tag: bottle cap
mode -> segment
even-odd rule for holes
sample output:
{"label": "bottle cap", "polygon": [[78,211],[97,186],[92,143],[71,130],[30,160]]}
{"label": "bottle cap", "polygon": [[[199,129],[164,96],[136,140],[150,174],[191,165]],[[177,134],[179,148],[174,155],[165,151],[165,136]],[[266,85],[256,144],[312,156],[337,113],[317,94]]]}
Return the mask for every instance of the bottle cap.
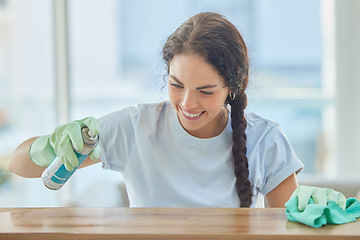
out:
{"label": "bottle cap", "polygon": [[82,127],[82,130],[81,128],[84,144],[90,145],[94,145],[97,144],[99,137],[99,135],[94,134],[90,131],[88,127],[84,126],[86,127]]}

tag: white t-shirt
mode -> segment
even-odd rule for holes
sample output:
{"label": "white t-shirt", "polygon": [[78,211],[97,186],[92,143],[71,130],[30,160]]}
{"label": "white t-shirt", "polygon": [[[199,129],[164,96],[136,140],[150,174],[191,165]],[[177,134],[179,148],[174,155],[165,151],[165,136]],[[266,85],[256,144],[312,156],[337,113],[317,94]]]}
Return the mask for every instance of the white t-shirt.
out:
{"label": "white t-shirt", "polygon": [[[102,149],[101,158],[104,169],[110,169],[120,172],[124,178],[128,193],[130,207],[240,207],[240,202],[236,190],[232,151],[232,130],[230,116],[226,127],[220,135],[207,139],[196,138],[187,133],[180,124],[175,110],[169,102],[153,104],[142,104],[137,107],[130,107],[107,115],[99,119],[100,129],[100,145]],[[249,166],[249,179],[254,188],[253,203],[250,207],[264,207],[264,196],[276,187],[291,174],[302,169],[303,165],[294,152],[288,140],[277,124],[254,114],[248,113],[246,117],[248,125],[246,130],[247,138],[247,155]]]}

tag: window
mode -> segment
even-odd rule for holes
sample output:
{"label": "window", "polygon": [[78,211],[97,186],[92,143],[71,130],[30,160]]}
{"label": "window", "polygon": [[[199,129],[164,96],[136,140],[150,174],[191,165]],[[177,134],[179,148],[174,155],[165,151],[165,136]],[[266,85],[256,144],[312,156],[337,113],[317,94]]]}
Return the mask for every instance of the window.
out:
{"label": "window", "polygon": [[52,23],[51,6],[49,1],[2,1],[0,5],[0,180],[0,205],[22,206],[35,204],[46,205],[57,197],[53,194],[38,193],[37,189],[41,186],[38,180],[23,179],[8,172],[8,159],[14,149],[24,140],[34,136],[49,133],[55,126],[54,93],[54,85],[52,38]]}

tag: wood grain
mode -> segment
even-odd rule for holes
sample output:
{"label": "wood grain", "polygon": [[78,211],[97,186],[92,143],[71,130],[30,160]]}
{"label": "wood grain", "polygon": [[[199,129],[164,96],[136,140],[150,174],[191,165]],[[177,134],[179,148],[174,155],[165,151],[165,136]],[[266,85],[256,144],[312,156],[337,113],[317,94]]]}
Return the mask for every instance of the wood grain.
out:
{"label": "wood grain", "polygon": [[257,209],[223,208],[0,208],[0,239],[176,239],[287,239],[360,239],[360,221],[341,225],[330,225],[320,228],[313,228],[297,223],[287,221],[284,209]]}

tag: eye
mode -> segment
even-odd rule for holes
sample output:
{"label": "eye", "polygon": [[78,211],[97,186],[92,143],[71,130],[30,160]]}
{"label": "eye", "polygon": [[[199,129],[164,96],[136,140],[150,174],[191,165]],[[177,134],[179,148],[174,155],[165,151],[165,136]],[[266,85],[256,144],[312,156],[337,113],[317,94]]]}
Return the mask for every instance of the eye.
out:
{"label": "eye", "polygon": [[209,95],[213,95],[215,93],[213,92],[201,91],[202,94]]}
{"label": "eye", "polygon": [[173,83],[170,84],[170,85],[176,88],[180,88],[178,89],[182,88],[183,88],[183,87],[177,84]]}

